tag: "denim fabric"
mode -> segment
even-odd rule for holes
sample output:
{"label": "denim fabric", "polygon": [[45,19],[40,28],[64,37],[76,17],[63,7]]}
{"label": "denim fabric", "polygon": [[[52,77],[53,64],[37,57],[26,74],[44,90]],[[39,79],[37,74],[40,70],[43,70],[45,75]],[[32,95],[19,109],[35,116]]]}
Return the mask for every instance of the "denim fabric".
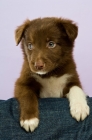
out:
{"label": "denim fabric", "polygon": [[17,100],[13,98],[6,101],[0,101],[0,140],[92,140],[92,98],[88,98],[88,103],[90,107],[90,116],[88,117],[83,121],[78,122],[70,116],[69,105],[68,100],[64,98],[58,99],[40,99],[39,102],[40,118],[40,122],[39,126],[33,133],[29,132],[27,132],[23,129],[20,127],[19,120],[19,106],[17,101],[15,101]]}

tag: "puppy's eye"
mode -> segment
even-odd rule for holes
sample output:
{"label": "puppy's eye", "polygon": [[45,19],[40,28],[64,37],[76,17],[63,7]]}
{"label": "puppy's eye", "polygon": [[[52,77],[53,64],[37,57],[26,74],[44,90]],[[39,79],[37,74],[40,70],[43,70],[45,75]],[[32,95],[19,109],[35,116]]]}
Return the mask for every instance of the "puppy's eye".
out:
{"label": "puppy's eye", "polygon": [[54,48],[56,45],[56,43],[52,41],[50,41],[49,43],[48,41],[47,47],[50,48]]}
{"label": "puppy's eye", "polygon": [[31,50],[33,49],[33,45],[30,43],[28,43],[28,49]]}

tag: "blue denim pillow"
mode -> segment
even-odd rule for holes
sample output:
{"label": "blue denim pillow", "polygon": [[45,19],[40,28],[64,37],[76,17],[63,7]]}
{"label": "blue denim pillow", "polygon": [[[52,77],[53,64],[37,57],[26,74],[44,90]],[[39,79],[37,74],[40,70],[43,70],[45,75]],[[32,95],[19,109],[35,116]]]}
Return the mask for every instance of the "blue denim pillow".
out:
{"label": "blue denim pillow", "polygon": [[92,140],[92,98],[86,98],[88,99],[88,103],[90,107],[90,115],[83,121],[78,122],[74,119],[71,117],[69,109],[69,103],[67,99],[65,98],[60,98],[58,99],[54,98],[40,99],[39,102],[40,118],[40,122],[39,126],[33,133],[29,132],[27,132],[22,128],[20,127],[19,118],[19,107],[18,103],[16,99],[13,98],[6,101],[0,101],[0,140]]}

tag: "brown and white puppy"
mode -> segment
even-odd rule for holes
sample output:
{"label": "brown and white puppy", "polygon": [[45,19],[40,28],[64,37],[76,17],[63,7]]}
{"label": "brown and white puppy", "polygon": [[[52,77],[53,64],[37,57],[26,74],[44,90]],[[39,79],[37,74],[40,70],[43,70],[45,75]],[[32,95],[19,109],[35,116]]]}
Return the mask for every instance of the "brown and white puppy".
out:
{"label": "brown and white puppy", "polygon": [[74,44],[74,40],[76,39],[78,32],[78,28],[76,24],[75,24],[70,20],[60,18],[56,18],[52,17],[53,18],[40,18],[30,21],[31,20],[26,20],[23,24],[16,29],[15,34],[15,38],[17,45],[21,42],[21,46],[23,53],[24,57],[24,61],[22,69],[20,76],[16,82],[15,85],[15,98],[17,98],[19,102],[20,106],[20,121],[21,127],[22,127],[27,131],[34,131],[34,129],[38,126],[39,122],[39,121],[38,98],[57,97],[55,98],[67,97],[70,103],[70,112],[73,118],[74,118],[78,121],[80,120],[84,120],[89,114],[89,107],[87,104],[86,96],[82,89],[80,81],[76,70],[76,66],[72,55]]}

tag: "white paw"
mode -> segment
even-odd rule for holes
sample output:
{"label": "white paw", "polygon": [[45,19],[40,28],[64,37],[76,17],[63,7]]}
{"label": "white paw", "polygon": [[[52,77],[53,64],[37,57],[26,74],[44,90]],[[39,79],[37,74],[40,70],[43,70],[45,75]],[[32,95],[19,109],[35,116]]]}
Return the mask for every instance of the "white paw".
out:
{"label": "white paw", "polygon": [[78,121],[83,120],[89,115],[90,111],[89,106],[87,104],[86,96],[82,89],[81,88],[77,86],[73,86],[72,88],[71,86],[69,93],[67,95],[68,100],[69,98],[70,106],[70,112],[73,118],[74,118]]}
{"label": "white paw", "polygon": [[70,112],[73,118],[74,118],[78,121],[83,120],[89,115],[90,110],[88,105],[86,104],[88,103],[77,102],[79,103],[76,103],[70,104]]}
{"label": "white paw", "polygon": [[38,118],[31,118],[33,119],[23,121],[22,119],[20,122],[21,127],[23,127],[26,131],[30,131],[33,132],[34,131],[37,126],[38,128],[39,120]]}

